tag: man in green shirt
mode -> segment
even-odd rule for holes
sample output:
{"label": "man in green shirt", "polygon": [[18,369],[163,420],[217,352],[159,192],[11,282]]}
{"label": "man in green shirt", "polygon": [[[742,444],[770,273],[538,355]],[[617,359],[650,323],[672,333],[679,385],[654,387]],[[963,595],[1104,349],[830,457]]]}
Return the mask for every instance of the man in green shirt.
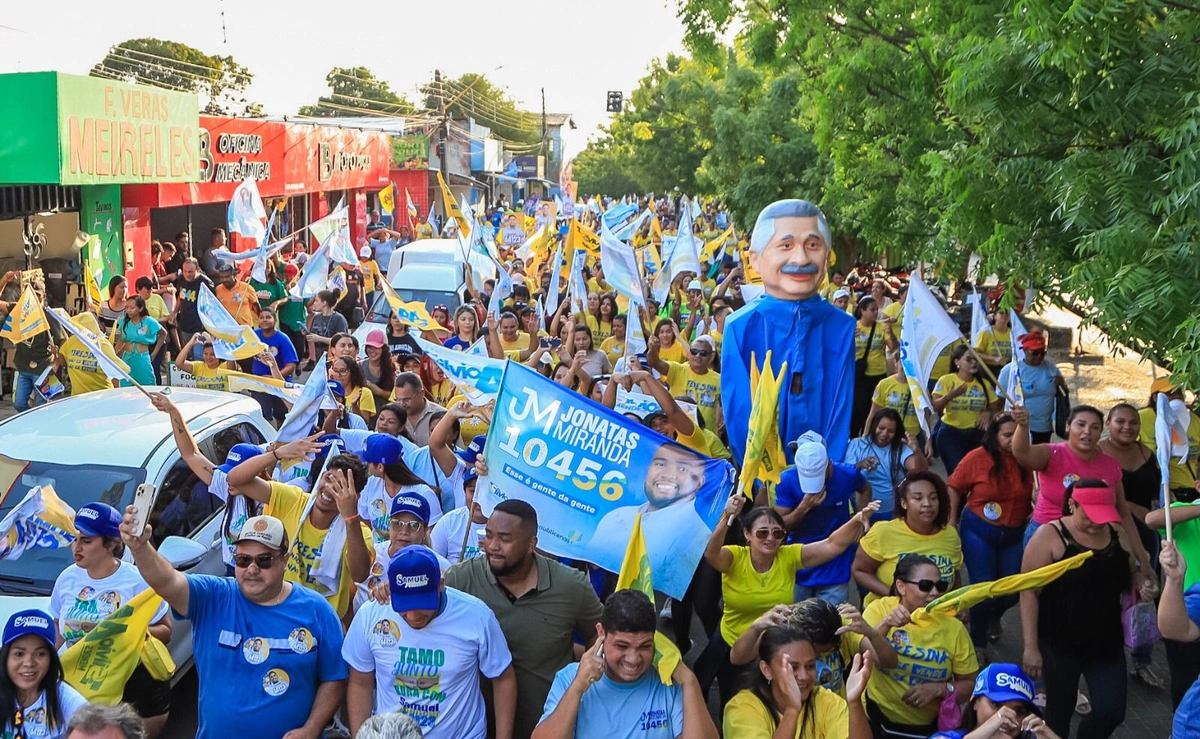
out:
{"label": "man in green shirt", "polygon": [[446,585],[479,598],[494,611],[510,649],[517,678],[519,700],[514,725],[514,739],[528,739],[539,720],[555,674],[574,659],[574,633],[579,632],[590,646],[596,637],[596,626],[602,614],[602,606],[584,573],[536,553],[538,516],[532,506],[521,500],[507,500],[498,504],[489,518],[481,548],[485,555],[460,562],[446,572]]}

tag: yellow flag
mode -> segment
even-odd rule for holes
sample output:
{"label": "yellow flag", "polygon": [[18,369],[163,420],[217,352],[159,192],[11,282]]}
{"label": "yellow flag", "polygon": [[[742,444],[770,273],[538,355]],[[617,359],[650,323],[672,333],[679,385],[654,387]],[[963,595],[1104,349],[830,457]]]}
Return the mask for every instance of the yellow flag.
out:
{"label": "yellow flag", "polygon": [[750,246],[748,241],[744,240],[739,244],[741,256],[741,265],[743,269],[744,278],[747,283],[756,284],[761,284],[762,280],[761,275],[751,266],[750,259]]}
{"label": "yellow flag", "polygon": [[390,184],[385,188],[379,192],[378,196],[381,209],[384,213],[393,214],[395,207],[395,188],[394,184]]}
{"label": "yellow flag", "polygon": [[10,311],[0,328],[0,337],[8,339],[14,343],[30,339],[49,329],[48,319],[38,299],[31,286],[27,285],[21,295],[19,300],[10,306]]}
{"label": "yellow flag", "polygon": [[462,211],[456,202],[453,196],[440,172],[436,172],[438,182],[442,196],[445,213],[448,218],[453,218],[457,221],[460,232],[465,236],[469,235],[470,231],[470,226]]}
{"label": "yellow flag", "polygon": [[77,690],[90,702],[112,705],[121,702],[125,683],[139,663],[148,628],[163,599],[147,588],[102,621],[63,654],[61,660],[66,682]]}
{"label": "yellow flag", "polygon": [[416,223],[419,216],[419,213],[416,205],[413,201],[407,188],[405,188],[405,194],[407,206],[407,209],[411,222]]}
{"label": "yellow flag", "polygon": [[92,272],[90,267],[86,261],[83,262],[84,283],[87,294],[91,302],[98,308],[103,299],[94,274]]}
{"label": "yellow flag", "polygon": [[662,263],[657,248],[652,244],[648,244],[641,248],[641,254],[646,273],[648,276],[657,274],[662,268]]}
{"label": "yellow flag", "polygon": [[786,464],[778,427],[778,400],[781,388],[779,379],[786,376],[787,362],[783,364],[778,374],[774,373],[771,364],[772,351],[768,350],[760,373],[755,353],[751,355],[751,379],[752,408],[749,420],[745,455],[738,485],[748,496],[752,496],[754,480],[778,484]]}
{"label": "yellow flag", "polygon": [[600,243],[599,236],[591,229],[580,222],[576,219],[571,219],[570,230],[569,235],[576,239],[576,248],[583,248],[589,256],[595,259],[600,259]]}
{"label": "yellow flag", "polygon": [[[1092,557],[1093,551],[1085,552],[1026,573],[1020,573],[995,580],[974,584],[949,592],[930,603],[923,610],[928,613],[940,613],[954,617],[985,600],[1041,587],[1053,581],[1065,573],[1081,566],[1087,558]],[[914,621],[921,611],[919,610],[913,614]]]}
{"label": "yellow flag", "polygon": [[269,394],[293,404],[301,400],[302,386],[272,377],[251,375],[235,371],[229,371],[225,376],[228,392],[237,393],[245,391],[251,391]]}
{"label": "yellow flag", "polygon": [[663,232],[657,214],[652,217],[652,230],[658,242],[661,242],[663,236]]}
{"label": "yellow flag", "polygon": [[[616,590],[632,589],[644,593],[653,604],[654,597],[650,564],[641,525],[641,513],[636,513],[633,527],[616,585]],[[664,635],[656,630],[654,665],[663,684],[667,685],[671,684],[671,677],[678,664],[682,661],[682,657],[676,645]]]}
{"label": "yellow flag", "polygon": [[384,280],[379,283],[392,309],[396,311],[397,317],[402,323],[416,327],[422,331],[431,330],[449,330],[436,322],[429,313],[425,305],[419,301],[407,302],[403,301],[389,284]]}
{"label": "yellow flag", "polygon": [[704,246],[701,255],[701,260],[711,263],[721,248],[733,234],[733,227],[732,225],[724,231],[724,232]]}

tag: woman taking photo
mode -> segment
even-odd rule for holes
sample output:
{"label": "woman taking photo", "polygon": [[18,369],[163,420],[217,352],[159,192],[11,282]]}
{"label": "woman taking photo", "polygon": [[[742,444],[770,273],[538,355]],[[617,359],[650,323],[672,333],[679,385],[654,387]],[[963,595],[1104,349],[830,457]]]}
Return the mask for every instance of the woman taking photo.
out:
{"label": "woman taking photo", "polygon": [[[118,530],[122,515],[111,506],[96,502],[81,507],[73,520],[78,534],[71,546],[75,564],[66,568],[57,579],[51,594],[49,609],[57,625],[59,636],[58,645],[69,647],[81,639],[99,623],[149,587],[134,565],[121,559],[125,549]],[[153,680],[144,665],[138,664],[125,685],[123,700],[132,704],[146,721],[148,733],[156,737],[167,721],[171,698],[170,682]],[[164,601],[152,618],[148,633],[165,644],[171,640],[172,624]]]}
{"label": "woman taking photo", "polygon": [[359,415],[367,424],[371,424],[371,419],[375,416],[377,407],[374,394],[366,386],[366,380],[362,370],[354,359],[344,356],[339,356],[329,364],[329,377],[341,383],[344,393],[345,406],[349,412]]}
{"label": "woman taking photo", "polygon": [[857,466],[863,473],[870,485],[871,499],[879,502],[879,510],[872,519],[872,523],[894,519],[895,489],[908,475],[928,470],[928,462],[916,441],[916,436],[905,432],[901,426],[900,415],[890,408],[882,408],[872,415],[865,435],[851,440],[846,452],[845,463]]}
{"label": "woman taking photo", "polygon": [[862,433],[868,415],[871,409],[871,400],[877,384],[887,376],[887,353],[898,348],[898,342],[892,331],[892,324],[878,322],[880,306],[873,297],[866,297],[859,303],[854,312],[857,322],[855,330],[855,381],[850,431],[853,436]]}
{"label": "woman taking photo", "polygon": [[941,376],[933,390],[931,400],[935,411],[943,415],[932,433],[937,450],[950,476],[968,452],[978,447],[993,412],[1000,410],[1003,405],[982,377],[977,360],[966,345],[961,345],[951,353],[951,373]]}
{"label": "woman taking photo", "polygon": [[737,495],[730,498],[705,550],[705,560],[721,574],[724,609],[719,628],[696,663],[696,671],[703,691],[707,692],[714,678],[718,680],[722,706],[733,696],[739,670],[730,663],[731,647],[756,619],[776,605],[793,603],[796,573],[799,569],[815,567],[836,558],[859,540],[867,529],[875,506],[869,505],[832,533],[827,539],[809,544],[784,544],[786,531],[782,516],[771,507],[757,507],[750,510],[743,521],[747,540],[747,546],[724,545],[730,518],[739,514],[746,500],[745,496]]}
{"label": "woman taking photo", "polygon": [[1073,408],[1067,422],[1068,439],[1065,443],[1047,444],[1030,444],[1028,431],[1029,413],[1025,407],[1014,407],[1012,414],[1017,426],[1013,439],[1013,455],[1022,466],[1037,473],[1039,493],[1025,535],[1026,546],[1038,527],[1058,519],[1062,514],[1065,486],[1070,479],[1093,478],[1102,480],[1115,491],[1116,505],[1123,526],[1143,577],[1154,581],[1153,567],[1131,515],[1122,485],[1123,473],[1117,460],[1102,451],[1099,444],[1104,422],[1103,415],[1095,407],[1079,405]]}
{"label": "woman taking photo", "polygon": [[[165,343],[165,332],[156,320],[148,316],[144,299],[140,296],[134,295],[125,301],[126,305],[125,316],[117,324],[115,348],[129,367],[129,373],[133,380],[142,385],[155,385],[155,376],[151,357],[162,351]],[[129,381],[121,381],[125,386]]]}
{"label": "woman taking photo", "polygon": [[866,708],[875,738],[926,737],[935,732],[940,705],[950,694],[965,697],[972,688],[978,667],[977,657],[965,627],[957,618],[943,613],[921,613],[914,621],[913,614],[949,590],[952,585],[931,558],[921,554],[905,554],[897,564],[891,594],[868,605],[863,614],[864,621],[876,627],[894,646],[899,661],[896,668],[875,668],[868,682]]}
{"label": "woman taking photo", "polygon": [[105,331],[109,331],[126,314],[126,302],[128,295],[128,284],[126,278],[120,275],[115,275],[110,280],[107,287],[108,297],[99,307],[99,314],[101,323]]}
{"label": "woman taking photo", "polygon": [[576,325],[572,333],[572,341],[569,349],[565,344],[560,350],[560,357],[563,362],[569,363],[574,359],[579,358],[579,370],[589,378],[612,372],[612,366],[606,354],[595,348],[591,331],[587,326]]}
{"label": "woman taking photo", "polygon": [[377,329],[369,332],[365,340],[365,347],[366,358],[360,361],[360,365],[366,386],[374,396],[376,408],[386,404],[394,388],[396,369],[392,356],[386,345],[386,338],[383,331]]}
{"label": "woman taking photo", "polygon": [[686,362],[685,349],[678,337],[678,331],[674,322],[669,318],[664,318],[659,320],[655,326],[655,334],[659,342],[659,356],[663,361],[681,363]]}
{"label": "woman taking photo", "polygon": [[56,634],[51,616],[43,611],[34,609],[15,612],[4,625],[0,655],[4,670],[0,672],[0,736],[34,739],[63,739],[67,734],[68,723],[73,713],[88,703],[73,687],[64,682],[64,672],[55,646]]}
{"label": "woman taking photo", "polygon": [[817,654],[807,635],[795,626],[785,624],[765,629],[759,641],[757,671],[753,675],[752,687],[735,695],[724,709],[723,736],[742,739],[871,739],[871,729],[863,706],[862,695],[872,673],[871,662],[863,655],[855,655],[846,686],[846,699],[817,684]]}
{"label": "woman taking photo", "polygon": [[[1018,573],[1021,568],[1025,525],[1033,508],[1032,497],[1033,483],[1032,474],[1020,466],[1011,452],[1016,423],[1010,414],[1002,413],[993,417],[984,436],[981,447],[968,453],[948,481],[948,489],[952,507],[951,526],[957,526],[962,545],[964,562],[973,582],[991,581]],[[1007,610],[1017,604],[1017,595],[986,600],[971,609],[970,634],[977,650],[985,650],[989,638],[996,641],[1000,633],[1000,619]]]}
{"label": "woman taking photo", "polygon": [[444,341],[444,345],[449,348],[460,351],[465,351],[481,337],[478,316],[470,305],[463,305],[455,310],[453,328],[455,333]]}
{"label": "woman taking photo", "polygon": [[[1021,570],[1027,572],[1091,551],[1080,567],[1067,571],[1041,588],[1021,592],[1020,601],[1024,647],[1023,666],[1032,678],[1044,681],[1046,693],[1045,717],[1052,731],[1067,737],[1077,705],[1077,691],[1081,675],[1096,700],[1085,713],[1075,736],[1090,739],[1106,739],[1124,722],[1128,684],[1125,662],[1121,596],[1131,590],[1132,570],[1129,553],[1121,546],[1114,525],[1122,520],[1116,506],[1116,491],[1102,479],[1084,477],[1073,481],[1064,489],[1060,517],[1035,531],[1025,550]],[[1145,601],[1153,598],[1155,588],[1152,580],[1139,580],[1139,594]]]}
{"label": "woman taking photo", "polygon": [[963,710],[962,721],[958,729],[938,732],[929,739],[1061,739],[1046,725],[1034,703],[1034,681],[1015,664],[994,663],[981,670],[976,680],[969,704]]}
{"label": "woman taking photo", "polygon": [[896,519],[875,524],[861,542],[852,569],[853,578],[859,587],[869,591],[864,600],[864,606],[891,594],[900,558],[907,553],[917,552],[929,557],[938,567],[944,580],[954,582],[963,561],[961,544],[958,531],[949,525],[950,503],[946,485],[936,473],[925,471],[908,475],[897,488],[895,502]]}

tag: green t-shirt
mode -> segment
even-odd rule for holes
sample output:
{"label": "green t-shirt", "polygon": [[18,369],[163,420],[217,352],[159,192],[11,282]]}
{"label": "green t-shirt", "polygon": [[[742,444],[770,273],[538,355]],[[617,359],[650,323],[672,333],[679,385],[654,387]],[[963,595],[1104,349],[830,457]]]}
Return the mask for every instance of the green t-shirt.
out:
{"label": "green t-shirt", "polygon": [[[1200,519],[1192,519],[1184,522],[1174,521],[1172,529],[1173,539],[1188,566],[1185,576],[1184,587],[1185,592],[1200,580]],[[1170,507],[1174,508],[1200,505],[1200,502],[1192,503],[1176,502]],[[1158,530],[1165,536],[1165,528]]]}
{"label": "green t-shirt", "polygon": [[[278,318],[281,325],[293,330],[299,330],[306,322],[306,313],[303,300],[289,300],[278,307]],[[286,287],[283,282],[277,281],[265,284],[252,279],[248,282],[257,295],[260,306],[266,306],[288,295]]]}

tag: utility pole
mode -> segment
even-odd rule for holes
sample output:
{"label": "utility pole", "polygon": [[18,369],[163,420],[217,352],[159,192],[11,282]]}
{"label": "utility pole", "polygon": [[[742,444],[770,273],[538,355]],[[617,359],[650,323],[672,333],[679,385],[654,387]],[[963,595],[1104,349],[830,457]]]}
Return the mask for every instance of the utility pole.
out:
{"label": "utility pole", "polygon": [[447,156],[449,135],[449,117],[440,70],[435,70],[434,80],[437,87],[441,117],[439,129],[439,144],[437,148],[440,172],[443,180],[448,182],[448,160]]}
{"label": "utility pole", "polygon": [[548,159],[549,155],[547,133],[547,119],[545,99],[545,92],[544,87],[541,90],[542,114],[542,155]]}

